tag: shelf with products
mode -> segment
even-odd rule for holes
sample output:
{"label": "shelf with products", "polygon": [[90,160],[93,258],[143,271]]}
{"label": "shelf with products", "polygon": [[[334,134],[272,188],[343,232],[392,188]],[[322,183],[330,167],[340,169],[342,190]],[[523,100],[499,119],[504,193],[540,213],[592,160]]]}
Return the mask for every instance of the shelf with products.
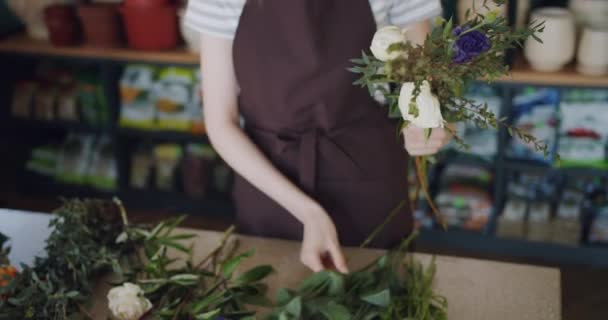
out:
{"label": "shelf with products", "polygon": [[121,127],[116,129],[119,136],[144,139],[144,140],[165,141],[170,141],[186,143],[188,142],[199,143],[209,143],[208,137],[204,134],[200,134],[182,131],[166,130],[151,130]]}
{"label": "shelf with products", "polygon": [[532,261],[544,264],[565,265],[592,265],[596,267],[608,267],[608,249],[601,246],[570,246],[548,243],[514,239],[499,238],[495,236],[456,230],[445,231],[433,229],[423,229],[417,239],[417,249],[423,251],[441,248],[450,252],[457,252],[498,259],[507,257],[528,262]]}
{"label": "shelf with products", "polygon": [[34,119],[12,118],[7,121],[7,123],[15,128],[38,130],[36,129],[61,130],[82,133],[101,133],[109,130],[109,127],[97,127],[78,121],[56,120],[40,120]]}

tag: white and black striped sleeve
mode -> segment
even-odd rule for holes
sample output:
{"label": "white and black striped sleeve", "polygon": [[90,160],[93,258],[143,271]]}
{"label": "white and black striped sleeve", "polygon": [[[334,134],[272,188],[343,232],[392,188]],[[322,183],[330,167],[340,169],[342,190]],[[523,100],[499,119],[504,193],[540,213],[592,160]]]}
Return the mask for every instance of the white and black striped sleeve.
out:
{"label": "white and black striped sleeve", "polygon": [[389,15],[390,24],[404,27],[410,24],[442,15],[442,9],[440,0],[389,0],[393,2],[390,8]]}
{"label": "white and black striped sleeve", "polygon": [[199,32],[226,39],[233,39],[237,29],[241,13],[246,0],[189,0],[187,10],[184,18],[186,25],[190,28]]}

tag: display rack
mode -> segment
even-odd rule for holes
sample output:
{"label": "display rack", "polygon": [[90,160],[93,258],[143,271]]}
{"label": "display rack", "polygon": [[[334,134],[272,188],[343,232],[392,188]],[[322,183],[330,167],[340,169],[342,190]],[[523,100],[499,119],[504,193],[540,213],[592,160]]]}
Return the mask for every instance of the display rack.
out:
{"label": "display rack", "polygon": [[[125,63],[140,62],[163,65],[176,64],[194,66],[198,65],[198,57],[184,50],[177,50],[166,52],[141,52],[128,49],[96,49],[83,47],[57,48],[43,42],[31,40],[23,36],[16,36],[0,41],[0,67],[4,63],[17,63],[25,59],[44,59],[66,60],[87,63],[93,62],[101,68],[105,92],[113,112],[112,117],[115,121],[118,117],[119,100],[117,83],[120,72]],[[7,118],[7,126],[15,130],[26,127],[30,130],[64,129],[85,132],[101,132],[109,134],[115,141],[117,158],[119,162],[119,195],[127,202],[137,203],[156,208],[161,207],[170,208],[184,212],[204,214],[230,214],[232,207],[227,199],[211,197],[204,199],[193,199],[177,194],[170,194],[154,191],[134,191],[127,188],[128,156],[124,144],[125,138],[182,142],[208,142],[205,136],[179,132],[149,131],[121,128],[114,125],[99,129],[76,123],[29,121],[16,121]],[[608,266],[608,249],[582,246],[574,247],[517,240],[500,239],[494,236],[496,217],[494,213],[486,232],[474,233],[457,230],[425,230],[419,239],[420,247],[431,246],[455,249],[475,254],[487,254],[536,259],[551,263],[565,263]],[[579,87],[608,88],[608,76],[594,77],[577,74],[572,67],[556,73],[542,73],[534,71],[521,59],[515,59],[510,76],[502,77],[495,85],[500,89],[503,100],[500,117],[507,116],[511,113],[512,99],[517,88],[523,85],[545,86],[562,88]],[[503,152],[509,134],[503,129],[498,132],[498,155],[490,160],[467,156],[457,157],[454,161],[481,163],[491,166],[495,172],[495,212],[499,212],[504,203],[507,174],[510,170],[545,172],[553,169],[572,176],[588,175],[599,175],[608,176],[608,171],[593,169],[564,169],[508,159]],[[56,188],[48,191],[57,195],[78,196],[85,195],[96,195],[94,191],[75,188]],[[100,196],[110,196],[101,191]]]}

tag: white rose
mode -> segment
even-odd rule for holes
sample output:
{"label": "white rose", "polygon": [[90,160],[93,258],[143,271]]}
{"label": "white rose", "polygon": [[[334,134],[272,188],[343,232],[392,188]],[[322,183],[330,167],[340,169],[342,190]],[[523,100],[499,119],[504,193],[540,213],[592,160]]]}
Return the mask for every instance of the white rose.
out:
{"label": "white rose", "polygon": [[121,286],[115,287],[110,290],[107,296],[109,303],[109,308],[116,319],[121,320],[138,320],[153,307],[150,301],[144,297],[142,289],[138,285],[131,283],[125,283]]}
{"label": "white rose", "polygon": [[430,84],[425,80],[420,87],[420,92],[415,101],[418,111],[418,116],[414,118],[414,115],[409,114],[409,107],[412,100],[415,84],[411,82],[404,83],[401,88],[399,99],[399,106],[403,119],[408,121],[420,128],[436,128],[443,127],[445,122],[442,116],[438,98],[432,94]]}
{"label": "white rose", "polygon": [[397,51],[388,52],[389,47],[393,44],[398,43],[404,43],[406,40],[404,33],[399,27],[393,26],[388,26],[379,29],[375,34],[372,41],[371,48],[370,48],[373,54],[378,60],[385,61],[392,60],[398,57],[401,53]]}

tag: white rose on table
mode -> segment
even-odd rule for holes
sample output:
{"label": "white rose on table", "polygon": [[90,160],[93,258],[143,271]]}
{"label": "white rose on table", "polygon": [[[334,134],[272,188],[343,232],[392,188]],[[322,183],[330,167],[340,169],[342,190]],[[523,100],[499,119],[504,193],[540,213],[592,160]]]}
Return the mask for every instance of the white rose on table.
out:
{"label": "white rose on table", "polygon": [[393,51],[389,52],[389,47],[393,44],[398,43],[402,43],[406,42],[404,31],[398,27],[394,26],[388,26],[379,29],[374,35],[370,49],[374,56],[379,60],[384,62],[395,59],[402,54],[398,51]]}
{"label": "white rose on table", "polygon": [[401,88],[399,99],[399,106],[403,119],[411,123],[420,128],[443,128],[445,123],[441,113],[440,104],[438,98],[432,94],[430,84],[425,80],[420,87],[420,93],[414,101],[418,110],[418,114],[416,117],[409,113],[410,105],[414,94],[415,86],[413,82],[404,83]]}
{"label": "white rose on table", "polygon": [[125,283],[122,285],[111,289],[107,296],[109,303],[109,308],[113,316],[118,320],[138,320],[153,307],[150,301],[144,297],[142,288],[137,285],[132,283]]}

